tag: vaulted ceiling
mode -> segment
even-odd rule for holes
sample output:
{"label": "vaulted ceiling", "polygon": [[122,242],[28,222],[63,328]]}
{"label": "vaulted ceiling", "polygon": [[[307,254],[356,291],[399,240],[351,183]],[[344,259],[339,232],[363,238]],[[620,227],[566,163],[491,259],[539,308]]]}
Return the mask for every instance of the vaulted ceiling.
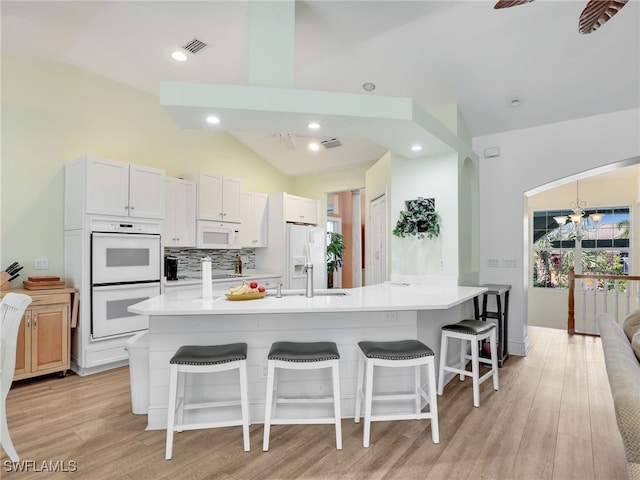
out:
{"label": "vaulted ceiling", "polygon": [[[502,10],[493,10],[494,1],[297,1],[295,5],[295,27],[293,89],[411,98],[426,111],[435,112],[447,105],[458,104],[472,137],[640,107],[640,1],[632,0],[605,25],[590,35],[578,34],[578,18],[586,1],[538,1]],[[250,44],[249,11],[248,1],[1,1],[2,54],[54,59],[157,95],[162,81],[248,85]],[[275,124],[269,131],[235,131],[236,136],[289,176],[374,161],[386,148],[363,138],[339,138],[343,146],[309,153],[305,143],[323,133],[293,136]],[[170,53],[196,38],[208,45],[181,64],[171,59]],[[365,82],[376,84],[373,92],[362,89]],[[516,108],[509,103],[516,98],[521,103]]]}

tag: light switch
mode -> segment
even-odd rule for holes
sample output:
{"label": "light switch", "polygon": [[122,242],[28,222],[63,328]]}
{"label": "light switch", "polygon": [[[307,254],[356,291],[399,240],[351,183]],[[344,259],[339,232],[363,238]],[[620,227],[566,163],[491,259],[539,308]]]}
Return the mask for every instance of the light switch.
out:
{"label": "light switch", "polygon": [[38,258],[34,259],[34,269],[37,270],[48,270],[48,258]]}

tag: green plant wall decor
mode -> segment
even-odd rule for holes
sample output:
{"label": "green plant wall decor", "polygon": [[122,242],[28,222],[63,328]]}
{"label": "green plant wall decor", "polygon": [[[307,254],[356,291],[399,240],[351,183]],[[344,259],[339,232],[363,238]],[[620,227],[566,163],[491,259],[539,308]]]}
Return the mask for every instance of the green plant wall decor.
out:
{"label": "green plant wall decor", "polygon": [[393,235],[400,237],[417,236],[420,240],[426,237],[431,238],[438,237],[440,233],[440,228],[438,220],[438,213],[435,209],[435,198],[428,198],[418,197],[418,199],[405,201],[406,210],[401,210],[396,226],[393,231]]}

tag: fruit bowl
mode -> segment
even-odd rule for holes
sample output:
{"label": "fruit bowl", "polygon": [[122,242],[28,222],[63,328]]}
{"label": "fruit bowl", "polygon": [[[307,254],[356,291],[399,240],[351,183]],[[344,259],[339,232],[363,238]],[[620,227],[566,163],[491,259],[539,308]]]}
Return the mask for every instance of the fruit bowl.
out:
{"label": "fruit bowl", "polygon": [[260,299],[266,297],[266,291],[264,292],[250,292],[242,294],[233,294],[227,293],[225,294],[228,300],[234,301],[247,300]]}

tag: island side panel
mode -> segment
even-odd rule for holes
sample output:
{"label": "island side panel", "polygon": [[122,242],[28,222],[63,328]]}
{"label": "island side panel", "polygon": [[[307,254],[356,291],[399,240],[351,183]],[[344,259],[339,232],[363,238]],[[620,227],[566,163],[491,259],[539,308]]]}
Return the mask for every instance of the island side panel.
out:
{"label": "island side panel", "polygon": [[[189,344],[217,344],[244,342],[248,343],[248,376],[252,423],[261,423],[264,417],[267,355],[273,341],[335,341],[341,354],[340,377],[343,417],[353,417],[356,385],[358,340],[397,340],[418,337],[418,313],[414,311],[343,312],[235,315],[150,316],[149,367],[150,403],[148,417],[148,429],[166,429],[166,409],[168,393],[169,360],[179,346]],[[303,393],[310,396],[330,394],[329,370],[313,371],[282,371],[279,392]],[[237,372],[226,372],[221,374],[203,375],[187,381],[187,398],[205,398],[211,394],[233,399],[238,395]],[[410,388],[412,378],[409,371],[400,375],[388,369],[380,369],[376,376],[376,390],[406,390]],[[292,415],[315,415],[322,406],[304,405],[305,411],[290,411]],[[218,418],[209,411],[197,411],[197,419]],[[229,412],[219,411],[217,416],[228,415]],[[440,312],[433,311],[432,315],[437,317]],[[436,339],[431,339],[430,346],[434,345]]]}

